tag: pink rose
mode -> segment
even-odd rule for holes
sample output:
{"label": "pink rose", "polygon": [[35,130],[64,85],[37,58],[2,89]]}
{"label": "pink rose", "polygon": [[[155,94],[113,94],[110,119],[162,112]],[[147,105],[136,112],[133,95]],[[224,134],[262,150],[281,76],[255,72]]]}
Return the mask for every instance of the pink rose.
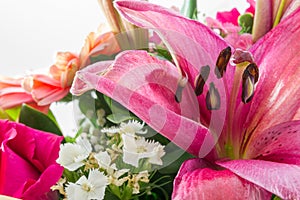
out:
{"label": "pink rose", "polygon": [[18,198],[34,200],[53,199],[58,198],[58,194],[50,190],[51,186],[56,184],[63,172],[63,168],[55,162],[58,157],[59,147],[63,137],[30,128],[18,123],[0,120],[0,194]]}

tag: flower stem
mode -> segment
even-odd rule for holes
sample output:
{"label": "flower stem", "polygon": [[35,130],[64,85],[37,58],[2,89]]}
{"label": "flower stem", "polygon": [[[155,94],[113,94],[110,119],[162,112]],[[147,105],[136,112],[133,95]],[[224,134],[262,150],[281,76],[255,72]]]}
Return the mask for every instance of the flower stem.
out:
{"label": "flower stem", "polygon": [[273,28],[278,25],[282,16],[284,7],[286,2],[286,0],[282,0],[280,3],[276,16],[276,17],[273,24]]}
{"label": "flower stem", "polygon": [[191,19],[197,19],[197,0],[184,0],[183,7],[182,5],[181,13],[185,16]]}

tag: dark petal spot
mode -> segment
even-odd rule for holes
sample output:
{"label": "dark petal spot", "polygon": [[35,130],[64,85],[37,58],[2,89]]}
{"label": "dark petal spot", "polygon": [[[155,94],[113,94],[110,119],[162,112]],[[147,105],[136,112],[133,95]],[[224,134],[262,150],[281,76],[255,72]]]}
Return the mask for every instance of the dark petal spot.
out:
{"label": "dark petal spot", "polygon": [[199,74],[195,80],[195,94],[198,96],[202,94],[205,83],[207,80],[210,72],[210,68],[207,64],[206,66],[201,67],[201,69]]}
{"label": "dark petal spot", "polygon": [[220,101],[220,95],[217,89],[216,87],[215,89],[214,83],[210,83],[209,91],[207,92],[206,99],[206,105],[208,110],[218,110],[220,107],[221,102]]}
{"label": "dark petal spot", "polygon": [[219,55],[217,59],[215,71],[215,76],[216,74],[217,78],[222,78],[224,73],[226,70],[226,68],[230,59],[232,52],[231,53],[231,49],[228,45],[228,47],[222,50]]}

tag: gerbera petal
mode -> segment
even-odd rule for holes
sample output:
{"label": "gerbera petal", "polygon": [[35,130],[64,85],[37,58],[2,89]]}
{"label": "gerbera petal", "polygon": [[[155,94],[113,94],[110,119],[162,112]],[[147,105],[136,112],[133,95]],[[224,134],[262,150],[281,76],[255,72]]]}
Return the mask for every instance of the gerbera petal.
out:
{"label": "gerbera petal", "polygon": [[218,162],[217,164],[231,171],[237,175],[257,185],[278,196],[284,199],[300,199],[300,166],[289,164],[279,163],[267,161],[259,160],[234,160],[232,161],[222,162]]}
{"label": "gerbera petal", "polygon": [[300,72],[300,43],[296,42],[300,37],[300,9],[299,9],[284,20],[267,34],[250,49],[253,54],[255,62],[259,67],[260,76],[252,102],[248,118],[248,123],[245,123],[245,127],[248,127],[248,132],[251,132],[255,130],[255,134],[261,134],[266,129],[277,124],[292,120],[300,106],[299,102],[300,98],[299,94],[300,90],[299,80]]}
{"label": "gerbera petal", "polygon": [[[109,96],[125,106],[154,129],[162,134],[184,149],[196,155],[203,156],[210,150],[214,144],[212,136],[205,127],[199,123],[199,113],[197,100],[191,87],[188,83],[182,90],[182,98],[180,103],[176,102],[175,98],[175,94],[178,87],[178,82],[181,78],[176,69],[170,62],[161,60],[151,56],[145,51],[127,51],[118,55],[115,61],[110,68],[104,73],[90,73],[86,71],[81,71],[77,72],[77,79],[81,79],[79,84],[83,86],[82,82],[93,87],[104,94]],[[82,90],[75,84],[79,81],[75,80],[72,91],[77,94],[76,89]],[[205,147],[200,147],[205,139]],[[98,67],[102,68],[102,63],[100,62]]]}
{"label": "gerbera petal", "polygon": [[284,163],[300,165],[300,121],[290,121],[292,122],[283,123],[270,128],[264,131],[262,134],[252,137],[245,152],[245,158],[254,158]]}
{"label": "gerbera petal", "polygon": [[[231,90],[235,68],[228,66],[224,79],[217,79],[214,75],[215,66],[218,56],[222,50],[229,46],[222,38],[214,33],[211,29],[197,21],[186,18],[181,16],[177,13],[162,7],[142,1],[115,1],[115,5],[122,16],[130,22],[140,27],[155,30],[162,38],[164,42],[171,52],[176,55],[179,67],[183,70],[183,76],[187,75],[190,83],[194,88],[194,83],[202,67],[207,65],[211,68],[211,72],[207,82],[208,84],[213,81],[221,94],[225,95],[222,97],[223,103],[226,98]],[[203,109],[200,110],[202,119],[201,120],[208,124],[211,117],[210,111],[206,109],[205,99],[202,94],[199,97],[199,106]],[[207,92],[208,88],[206,85],[203,93]],[[223,91],[225,87],[227,90]]]}
{"label": "gerbera petal", "polygon": [[216,170],[209,168],[210,165],[199,159],[194,159],[186,161],[182,166],[176,178],[174,184],[174,191],[172,195],[172,199],[177,200],[200,199],[206,200],[207,199],[224,199],[226,194],[226,199],[238,200],[247,199],[271,199],[271,194],[249,182],[245,181],[246,180],[240,178],[230,171],[228,170]]}

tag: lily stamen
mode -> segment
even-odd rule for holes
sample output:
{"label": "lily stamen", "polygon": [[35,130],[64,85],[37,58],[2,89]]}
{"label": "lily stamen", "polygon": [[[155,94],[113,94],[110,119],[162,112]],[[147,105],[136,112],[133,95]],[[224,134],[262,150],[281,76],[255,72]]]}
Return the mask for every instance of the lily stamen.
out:
{"label": "lily stamen", "polygon": [[207,81],[210,71],[210,67],[207,65],[202,67],[199,74],[195,80],[195,94],[198,96],[202,94],[205,83]]}
{"label": "lily stamen", "polygon": [[242,78],[242,99],[243,103],[247,103],[253,98],[254,92],[254,85],[258,80],[259,75],[258,72],[258,68],[255,63],[250,63],[244,71]]}
{"label": "lily stamen", "polygon": [[217,89],[214,84],[215,83],[210,83],[209,91],[207,92],[206,99],[206,106],[208,110],[217,110],[219,109],[221,104],[219,91]]}
{"label": "lily stamen", "polygon": [[218,78],[222,78],[230,59],[230,58],[232,54],[231,49],[229,46],[227,47],[221,51],[217,59],[215,71],[215,73],[217,77]]}

